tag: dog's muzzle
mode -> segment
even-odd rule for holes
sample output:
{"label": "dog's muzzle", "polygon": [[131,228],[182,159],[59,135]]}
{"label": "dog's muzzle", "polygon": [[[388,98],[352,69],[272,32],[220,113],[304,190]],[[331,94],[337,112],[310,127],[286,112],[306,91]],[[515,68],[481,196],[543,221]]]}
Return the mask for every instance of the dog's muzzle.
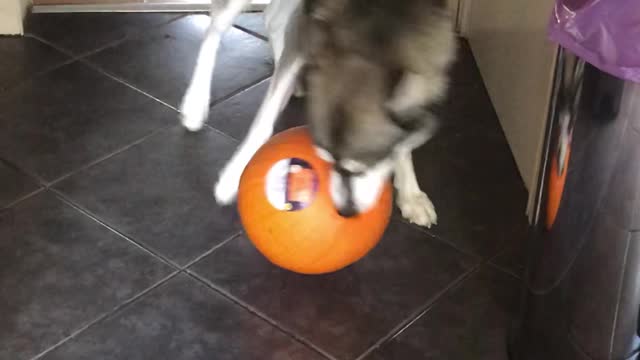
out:
{"label": "dog's muzzle", "polygon": [[353,217],[371,208],[378,199],[385,181],[385,177],[374,171],[362,173],[353,173],[337,167],[332,170],[330,180],[330,190],[332,200],[338,214],[344,217]]}

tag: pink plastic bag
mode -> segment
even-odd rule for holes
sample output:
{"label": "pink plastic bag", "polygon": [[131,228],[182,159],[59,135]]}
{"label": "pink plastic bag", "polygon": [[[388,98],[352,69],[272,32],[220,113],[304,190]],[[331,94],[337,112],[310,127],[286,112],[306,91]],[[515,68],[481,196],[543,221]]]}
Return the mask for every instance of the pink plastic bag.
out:
{"label": "pink plastic bag", "polygon": [[549,27],[550,39],[602,70],[618,77],[640,83],[640,0],[557,0],[553,15]]}

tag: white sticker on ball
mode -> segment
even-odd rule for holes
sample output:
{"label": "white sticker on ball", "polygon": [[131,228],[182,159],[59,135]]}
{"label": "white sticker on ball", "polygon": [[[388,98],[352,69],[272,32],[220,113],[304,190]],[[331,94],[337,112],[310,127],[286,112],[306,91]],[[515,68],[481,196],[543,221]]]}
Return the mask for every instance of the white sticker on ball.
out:
{"label": "white sticker on ball", "polygon": [[281,160],[274,164],[266,175],[265,192],[268,200],[274,208],[283,211],[298,211],[307,208],[315,199],[318,188],[318,179],[315,171],[309,163],[301,159],[295,158],[291,158]]}

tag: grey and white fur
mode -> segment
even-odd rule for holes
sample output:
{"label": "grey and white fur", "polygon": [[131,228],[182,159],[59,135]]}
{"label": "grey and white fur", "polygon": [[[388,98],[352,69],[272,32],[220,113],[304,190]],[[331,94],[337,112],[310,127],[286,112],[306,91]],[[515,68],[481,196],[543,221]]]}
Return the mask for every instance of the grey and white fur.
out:
{"label": "grey and white fur", "polygon": [[[247,135],[232,158],[222,170],[214,190],[217,203],[228,204],[235,199],[241,173],[258,148],[270,138],[278,116],[300,83],[306,92],[308,121],[318,154],[333,164],[330,189],[336,209],[342,216],[357,216],[375,203],[386,180],[393,174],[397,195],[397,203],[404,217],[414,223],[429,227],[438,221],[431,201],[418,185],[411,154],[414,149],[429,140],[435,132],[436,120],[428,109],[446,94],[449,67],[456,52],[456,40],[444,0],[273,0],[265,12],[267,28],[274,53],[275,69],[267,94]],[[249,0],[213,1],[211,25],[201,48],[191,84],[184,98],[181,109],[183,125],[193,131],[200,129],[207,116],[211,78],[222,33],[227,30]]]}

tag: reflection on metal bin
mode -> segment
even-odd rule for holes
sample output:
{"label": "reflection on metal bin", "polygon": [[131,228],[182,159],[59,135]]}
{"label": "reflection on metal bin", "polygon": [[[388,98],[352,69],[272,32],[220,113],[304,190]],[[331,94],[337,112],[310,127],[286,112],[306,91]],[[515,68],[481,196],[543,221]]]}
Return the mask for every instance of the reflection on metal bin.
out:
{"label": "reflection on metal bin", "polygon": [[640,303],[640,85],[614,77],[561,50],[558,56],[553,102],[547,133],[532,235],[527,248],[528,259],[521,314],[512,334],[510,352],[512,360],[518,360],[637,359],[640,346],[638,323]]}

